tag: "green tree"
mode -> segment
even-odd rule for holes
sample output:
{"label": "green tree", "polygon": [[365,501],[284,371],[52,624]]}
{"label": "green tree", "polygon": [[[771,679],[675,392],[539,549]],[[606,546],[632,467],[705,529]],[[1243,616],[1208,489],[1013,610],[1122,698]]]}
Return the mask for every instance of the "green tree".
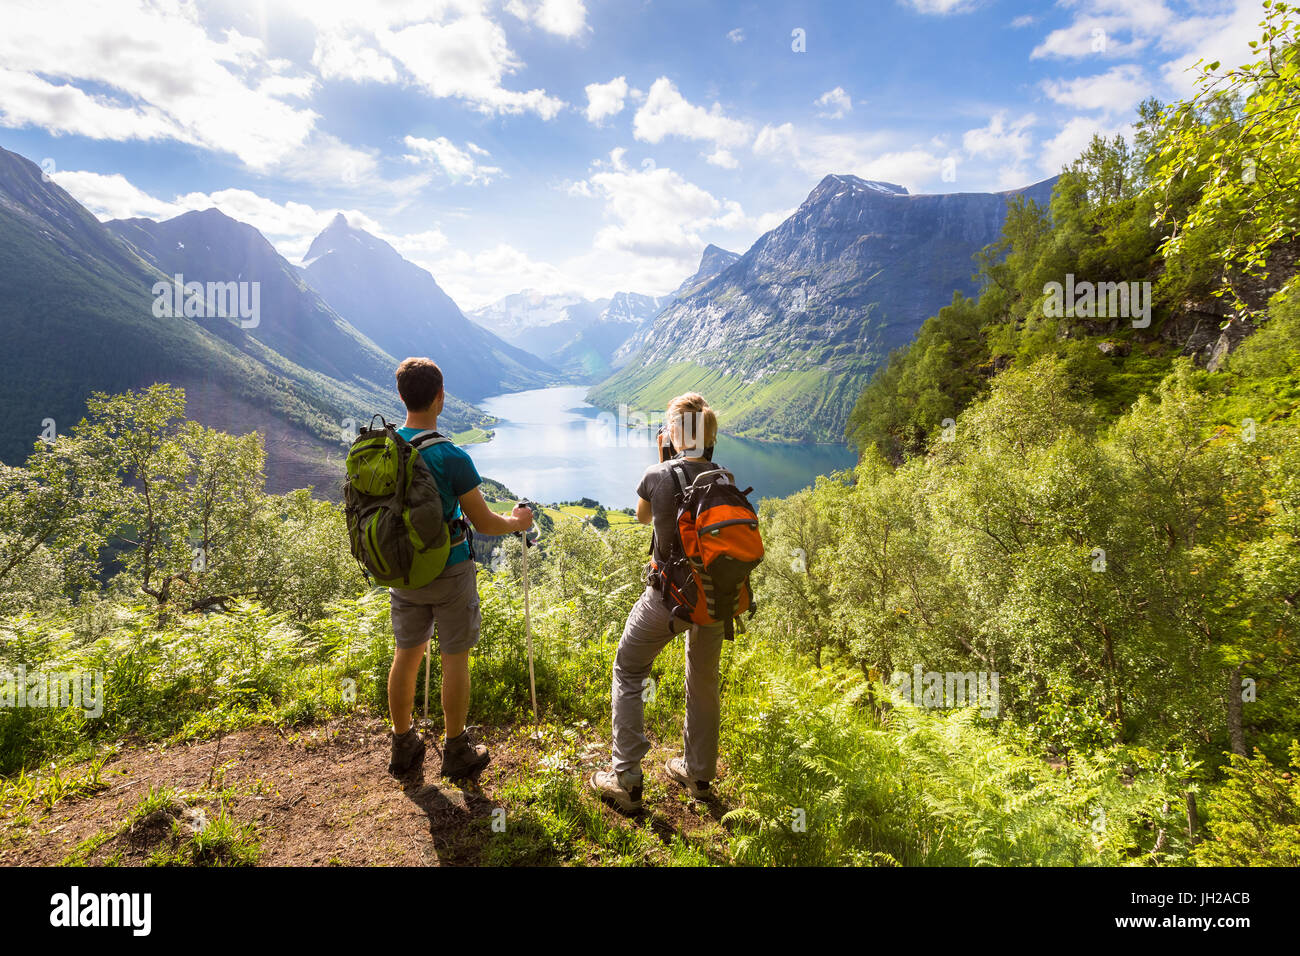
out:
{"label": "green tree", "polygon": [[[1294,133],[1300,125],[1300,27],[1293,4],[1265,0],[1260,40],[1250,42],[1254,61],[1219,73],[1220,61],[1202,64],[1198,93],[1190,100],[1173,104],[1167,111],[1160,166],[1153,177],[1164,194],[1158,214],[1172,226],[1163,250],[1167,258],[1178,260],[1206,255],[1219,266],[1221,287],[1215,293],[1229,296],[1240,312],[1248,308],[1241,295],[1240,280],[1243,276],[1266,277],[1273,264],[1274,252],[1300,232],[1300,145]],[[1200,183],[1199,198],[1184,213],[1171,199],[1184,179]]]}

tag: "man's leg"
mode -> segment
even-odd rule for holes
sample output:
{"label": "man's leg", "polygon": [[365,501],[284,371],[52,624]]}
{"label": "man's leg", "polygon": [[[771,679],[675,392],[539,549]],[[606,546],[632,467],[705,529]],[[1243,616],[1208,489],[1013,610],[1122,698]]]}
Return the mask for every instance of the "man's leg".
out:
{"label": "man's leg", "polygon": [[430,606],[436,625],[442,668],[442,701],[445,723],[446,745],[443,757],[442,776],[452,779],[475,779],[491,758],[485,745],[471,743],[465,729],[470,699],[469,653],[481,636],[481,609],[477,586],[477,568],[472,558],[447,569],[435,583]]}
{"label": "man's leg", "polygon": [[400,592],[390,588],[390,617],[395,639],[395,653],[388,680],[388,693],[390,713],[394,732],[400,736],[410,730],[416,683],[420,662],[433,632],[433,619],[428,607],[418,603],[419,593],[415,591]]}
{"label": "man's leg", "polygon": [[415,647],[397,646],[388,679],[389,704],[394,733],[392,739],[392,754],[389,765],[389,772],[400,777],[413,769],[422,761],[425,751],[425,743],[416,730],[411,726],[417,676],[421,659],[428,641]]}
{"label": "man's leg", "polygon": [[671,617],[657,592],[647,589],[631,611],[616,653],[612,678],[612,703],[613,767],[616,772],[623,773],[638,769],[650,745],[644,731],[644,695],[654,658],[675,636],[670,627]]}
{"label": "man's leg", "polygon": [[457,737],[464,731],[468,712],[470,691],[469,650],[458,653],[441,653],[442,677],[441,699],[444,714],[446,735],[448,739]]}
{"label": "man's leg", "polygon": [[719,664],[724,634],[722,625],[703,627],[697,625],[692,627],[686,641],[686,713],[684,729],[684,761],[690,780],[709,782],[716,776],[721,714]]}

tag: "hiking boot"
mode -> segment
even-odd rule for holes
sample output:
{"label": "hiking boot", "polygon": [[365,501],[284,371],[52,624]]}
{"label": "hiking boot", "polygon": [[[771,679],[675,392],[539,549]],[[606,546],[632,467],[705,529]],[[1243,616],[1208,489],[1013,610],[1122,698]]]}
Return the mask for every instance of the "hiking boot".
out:
{"label": "hiking boot", "polygon": [[625,813],[632,814],[640,811],[642,807],[642,776],[640,770],[618,772],[611,770],[596,770],[589,779],[589,786],[602,799],[612,804]]}
{"label": "hiking boot", "polygon": [[392,734],[392,754],[388,770],[393,776],[401,776],[409,772],[422,762],[426,749],[426,744],[413,725],[405,734]]}
{"label": "hiking boot", "polygon": [[466,730],[457,737],[448,739],[445,744],[440,775],[450,780],[475,779],[491,759],[487,748],[480,744],[471,744]]}
{"label": "hiking boot", "polygon": [[665,769],[670,779],[684,787],[694,797],[698,799],[708,799],[711,794],[711,786],[708,780],[694,780],[688,775],[684,757],[672,757],[665,762]]}

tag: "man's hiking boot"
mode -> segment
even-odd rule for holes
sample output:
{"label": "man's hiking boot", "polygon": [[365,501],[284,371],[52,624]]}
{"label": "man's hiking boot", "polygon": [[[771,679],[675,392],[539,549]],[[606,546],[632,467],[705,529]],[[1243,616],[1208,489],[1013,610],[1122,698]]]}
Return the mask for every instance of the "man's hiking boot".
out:
{"label": "man's hiking boot", "polygon": [[422,762],[426,749],[426,744],[413,725],[406,733],[400,735],[392,734],[392,755],[388,769],[389,773],[395,776],[402,776],[414,769]]}
{"label": "man's hiking boot", "polygon": [[671,779],[688,790],[694,798],[707,800],[712,794],[710,782],[705,780],[692,780],[688,774],[684,758],[679,756],[670,758],[665,762],[665,770]]}
{"label": "man's hiking boot", "polygon": [[445,744],[442,763],[441,776],[450,780],[475,779],[491,759],[487,748],[480,744],[471,744],[466,730],[457,737],[448,739]]}
{"label": "man's hiking boot", "polygon": [[589,779],[589,786],[602,799],[612,804],[625,813],[630,814],[638,812],[642,809],[642,776],[640,771],[617,772],[612,770],[596,770]]}

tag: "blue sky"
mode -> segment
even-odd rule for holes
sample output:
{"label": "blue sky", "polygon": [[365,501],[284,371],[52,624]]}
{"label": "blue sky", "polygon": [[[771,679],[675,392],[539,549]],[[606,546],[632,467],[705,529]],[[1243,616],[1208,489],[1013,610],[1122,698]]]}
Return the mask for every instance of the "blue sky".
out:
{"label": "blue sky", "polygon": [[6,0],[0,44],[0,145],[33,159],[100,217],[169,216],[212,205],[259,228],[290,261],[299,262],[313,236],[339,211],[428,269],[466,310],[526,288],[598,296],[621,290],[663,294],[689,274],[709,241],[740,252],[789,214],[826,173],[849,173],[902,184],[915,193],[1008,189],[1052,176],[1097,133],[1125,134],[1137,103],[1150,94],[1166,101],[1193,89],[1187,67],[1199,57],[1245,62],[1262,13],[1259,0],[1062,0],[1058,3],[999,0],[863,0],[815,3],[658,0],[268,0],[240,3]]}

